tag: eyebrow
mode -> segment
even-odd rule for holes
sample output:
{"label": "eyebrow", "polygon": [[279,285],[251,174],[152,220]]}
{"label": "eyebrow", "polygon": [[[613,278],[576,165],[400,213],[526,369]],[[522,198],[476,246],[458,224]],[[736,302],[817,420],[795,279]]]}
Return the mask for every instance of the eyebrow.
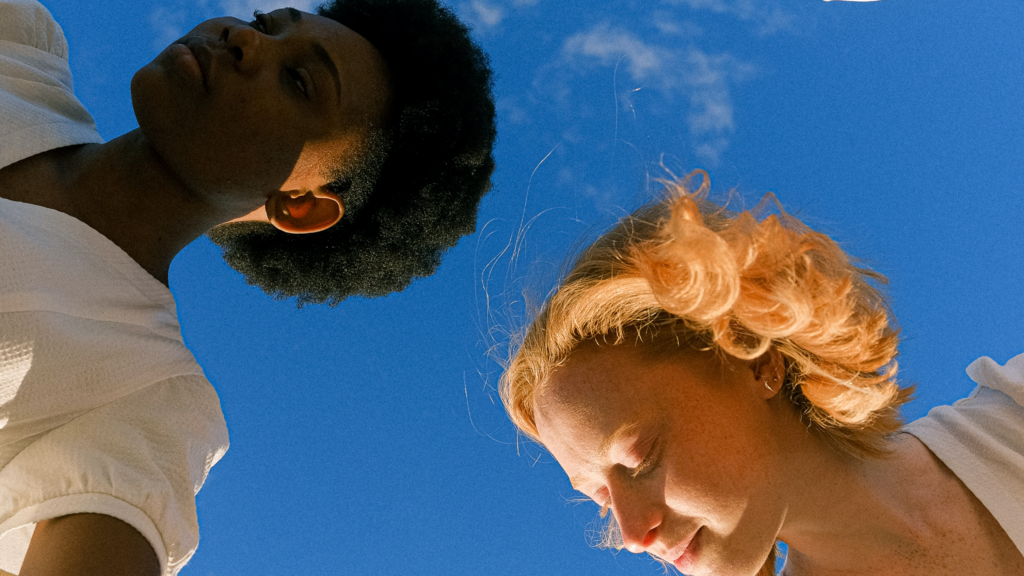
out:
{"label": "eyebrow", "polygon": [[[613,444],[625,435],[634,431],[640,426],[639,422],[629,422],[621,426],[603,440],[599,448],[599,454],[606,455]],[[578,486],[584,482],[582,478],[570,476],[569,479],[573,488],[579,491]]]}
{"label": "eyebrow", "polygon": [[[321,43],[313,40],[312,47],[313,52],[317,59],[331,74],[335,87],[338,105],[341,106],[341,87],[339,71],[336,65],[330,55]],[[303,16],[299,10],[289,7],[286,10],[292,23],[295,24],[302,20]]]}

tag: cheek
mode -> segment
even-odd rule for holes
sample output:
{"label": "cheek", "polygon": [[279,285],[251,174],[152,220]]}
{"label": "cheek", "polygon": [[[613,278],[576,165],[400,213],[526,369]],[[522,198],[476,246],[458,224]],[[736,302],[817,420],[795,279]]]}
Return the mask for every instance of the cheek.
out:
{"label": "cheek", "polygon": [[676,447],[671,470],[667,470],[666,496],[671,490],[679,502],[692,509],[691,513],[727,524],[735,524],[753,499],[761,499],[774,469],[773,444],[770,439],[771,432],[758,415],[744,409],[735,410],[708,408],[692,412],[692,417],[683,419],[673,443]]}
{"label": "cheek", "polygon": [[303,143],[296,133],[290,120],[264,98],[244,91],[237,94],[221,93],[212,98],[192,100],[180,97],[162,77],[143,68],[132,80],[133,103],[140,128],[155,151],[183,180],[196,189],[226,186],[247,189],[277,189],[288,179],[302,151]]}

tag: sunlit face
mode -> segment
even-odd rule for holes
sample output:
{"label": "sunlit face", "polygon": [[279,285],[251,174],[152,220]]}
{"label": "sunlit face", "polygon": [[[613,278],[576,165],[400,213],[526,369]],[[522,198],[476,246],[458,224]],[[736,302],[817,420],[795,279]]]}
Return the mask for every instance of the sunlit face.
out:
{"label": "sunlit face", "polygon": [[628,550],[649,552],[691,575],[754,575],[765,561],[777,537],[786,509],[783,487],[783,448],[772,428],[800,424],[791,408],[762,384],[776,375],[779,367],[701,352],[685,353],[670,359],[650,357],[630,346],[590,346],[581,347],[535,394],[535,413],[540,439],[568,474],[575,488],[613,512]]}
{"label": "sunlit face", "polygon": [[141,130],[159,156],[192,191],[216,202],[235,202],[255,210],[271,191],[318,187],[328,183],[331,169],[357,160],[371,122],[379,126],[386,116],[390,98],[385,65],[376,49],[358,33],[330,19],[288,8],[259,15],[251,23],[228,17],[208,20],[168,47],[134,76],[132,83],[133,105]]}

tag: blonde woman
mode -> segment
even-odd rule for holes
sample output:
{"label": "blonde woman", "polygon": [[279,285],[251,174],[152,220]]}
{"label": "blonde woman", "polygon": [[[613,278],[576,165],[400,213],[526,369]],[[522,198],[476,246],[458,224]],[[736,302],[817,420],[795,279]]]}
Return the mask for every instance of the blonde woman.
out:
{"label": "blonde woman", "polygon": [[705,200],[709,186],[706,173],[702,185],[692,192],[686,179],[668,185],[668,198],[627,216],[582,253],[516,348],[500,385],[505,406],[518,429],[548,449],[569,476],[574,487],[610,512],[604,544],[650,554],[690,575],[773,576],[778,542],[789,545],[783,574],[797,575],[1021,575],[1024,565],[1024,354],[1001,366],[986,357],[973,363],[968,372],[979,385],[970,397],[904,426],[898,412],[912,392],[896,383],[897,335],[886,300],[874,285],[885,278],[856,265],[835,242],[782,212],[762,219],[747,211],[735,214]]}

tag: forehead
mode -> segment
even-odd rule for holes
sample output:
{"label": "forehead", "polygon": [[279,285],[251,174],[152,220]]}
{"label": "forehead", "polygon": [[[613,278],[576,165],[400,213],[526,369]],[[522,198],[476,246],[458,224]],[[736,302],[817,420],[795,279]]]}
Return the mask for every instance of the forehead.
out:
{"label": "forehead", "polygon": [[[287,22],[289,27],[288,34],[293,36],[322,63],[332,71],[331,86],[325,88],[333,94],[337,88],[339,98],[335,106],[338,120],[349,127],[369,121],[379,123],[385,119],[391,99],[387,65],[380,53],[367,39],[343,24],[325,17],[300,11],[293,8],[282,8],[269,13],[274,19]],[[337,80],[333,76],[333,71],[337,71]]]}
{"label": "forehead", "polygon": [[327,78],[329,84],[321,88],[333,96],[337,93],[337,101],[329,102],[327,118],[317,118],[318,136],[307,141],[304,151],[311,169],[318,170],[325,175],[337,165],[339,158],[359,156],[372,126],[380,127],[387,121],[391,98],[387,66],[379,52],[370,42],[350,28],[332,19],[290,8],[283,8],[270,12],[271,17],[288,23],[288,34],[296,39],[303,50],[309,51],[330,73],[320,78]]}
{"label": "forehead", "polygon": [[589,469],[608,457],[616,441],[631,438],[646,422],[656,420],[664,403],[645,368],[642,356],[627,348],[594,346],[580,349],[537,390],[534,399],[536,421],[541,440],[572,477],[581,477]]}

